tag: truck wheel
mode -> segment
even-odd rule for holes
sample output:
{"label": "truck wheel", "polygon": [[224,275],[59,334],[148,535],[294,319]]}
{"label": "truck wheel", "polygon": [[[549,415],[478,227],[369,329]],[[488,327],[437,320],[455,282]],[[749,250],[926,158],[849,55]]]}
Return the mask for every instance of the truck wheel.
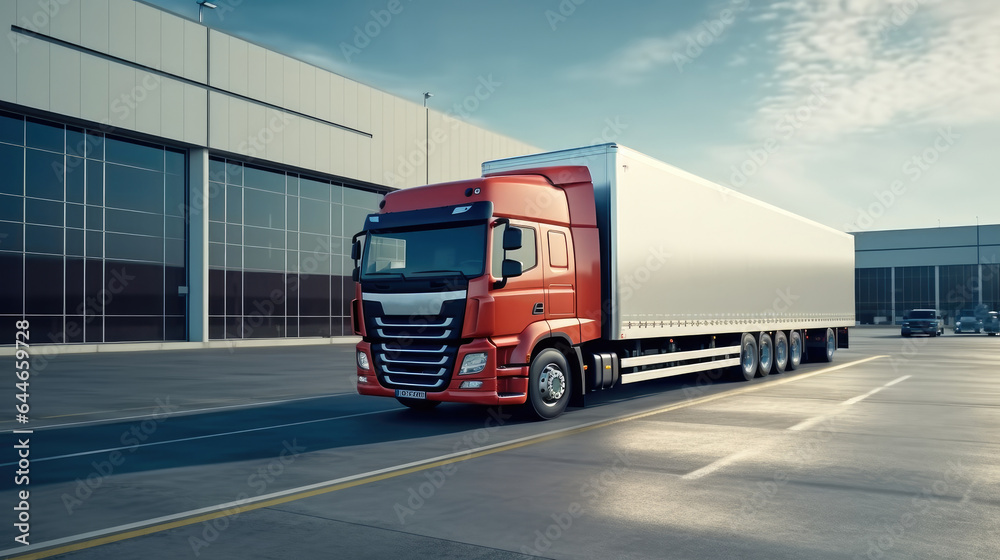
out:
{"label": "truck wheel", "polygon": [[774,348],[773,341],[770,335],[762,332],[758,335],[759,361],[757,375],[764,378],[770,374],[774,361]]}
{"label": "truck wheel", "polygon": [[774,345],[774,364],[772,373],[779,374],[785,372],[788,362],[789,355],[788,348],[788,339],[783,331],[776,331],[773,339]]}
{"label": "truck wheel", "polygon": [[566,409],[571,396],[571,375],[567,360],[563,354],[557,350],[550,348],[541,351],[532,360],[529,373],[528,402],[531,411],[539,418],[545,420],[557,417]]}
{"label": "truck wheel", "polygon": [[435,401],[397,397],[397,401],[406,406],[414,410],[430,410],[436,407],[440,404],[440,401]]}
{"label": "truck wheel", "polygon": [[789,331],[788,340],[789,353],[787,367],[788,370],[796,370],[801,363],[803,352],[801,333],[796,330]]}
{"label": "truck wheel", "polygon": [[833,329],[827,328],[825,334],[823,351],[820,355],[820,361],[827,362],[832,362],[835,350],[836,350],[836,338]]}
{"label": "truck wheel", "polygon": [[757,343],[755,337],[748,333],[744,333],[741,340],[740,365],[738,370],[744,379],[748,381],[752,380],[756,375],[758,364],[758,356]]}

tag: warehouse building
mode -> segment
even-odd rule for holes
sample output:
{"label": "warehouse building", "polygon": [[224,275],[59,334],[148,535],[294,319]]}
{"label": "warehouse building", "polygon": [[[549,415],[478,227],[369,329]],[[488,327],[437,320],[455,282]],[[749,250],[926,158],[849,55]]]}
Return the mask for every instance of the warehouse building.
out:
{"label": "warehouse building", "polygon": [[971,226],[863,232],[855,233],[856,247],[856,317],[859,324],[898,324],[907,310],[919,308],[936,309],[945,317],[947,325],[951,326],[959,312],[969,310],[982,312],[1000,309],[1000,225]]}
{"label": "warehouse building", "polygon": [[384,92],[149,5],[131,0],[0,1],[0,25],[8,42],[0,51],[0,211],[0,345],[12,343],[17,319],[30,319],[33,343],[100,345],[105,343],[314,338],[349,336],[350,239],[387,190],[479,176],[482,161],[539,151],[534,148]]}

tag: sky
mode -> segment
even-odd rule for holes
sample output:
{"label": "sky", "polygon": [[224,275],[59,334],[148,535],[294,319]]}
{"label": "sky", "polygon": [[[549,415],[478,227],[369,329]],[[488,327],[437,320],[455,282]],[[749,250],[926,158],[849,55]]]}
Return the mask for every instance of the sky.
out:
{"label": "sky", "polygon": [[[217,10],[205,10],[205,24],[419,103],[425,90],[433,93],[429,106],[449,113],[486,79],[496,89],[465,120],[548,151],[614,141],[748,195],[846,232],[1000,223],[1000,4],[995,0],[733,0],[698,2],[673,0],[614,2],[607,0],[333,0],[217,0]],[[194,0],[148,0],[152,4],[196,20],[198,8]]]}

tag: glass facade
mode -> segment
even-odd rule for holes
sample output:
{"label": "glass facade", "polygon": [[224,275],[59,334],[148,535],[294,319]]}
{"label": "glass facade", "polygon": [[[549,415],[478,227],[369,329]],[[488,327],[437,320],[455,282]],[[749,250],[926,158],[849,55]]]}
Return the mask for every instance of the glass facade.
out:
{"label": "glass facade", "polygon": [[350,237],[361,229],[365,215],[377,211],[382,193],[363,190],[343,184],[230,160],[211,158],[209,172],[209,335],[211,339],[352,336],[349,305],[355,288],[351,278]]}
{"label": "glass facade", "polygon": [[982,275],[982,288],[983,292],[982,299],[983,303],[989,310],[996,311],[1000,311],[1000,264],[984,264]]}
{"label": "glass facade", "polygon": [[901,267],[895,268],[895,304],[897,322],[901,319],[906,311],[920,308],[933,310],[936,306],[935,285],[935,266],[918,266],[916,267]]}
{"label": "glass facade", "polygon": [[892,289],[891,268],[873,268],[869,269],[855,269],[856,320],[862,324],[884,324],[892,322]]}
{"label": "glass facade", "polygon": [[955,317],[959,316],[963,310],[975,310],[979,303],[979,273],[977,265],[953,265],[940,267],[940,293],[941,312],[949,316],[949,323],[953,323]]}
{"label": "glass facade", "polygon": [[185,301],[186,271],[186,159],[183,151],[6,112],[0,112],[0,327],[0,340],[12,340],[15,318],[24,317],[31,321],[32,343],[90,343],[132,341],[186,341]]}

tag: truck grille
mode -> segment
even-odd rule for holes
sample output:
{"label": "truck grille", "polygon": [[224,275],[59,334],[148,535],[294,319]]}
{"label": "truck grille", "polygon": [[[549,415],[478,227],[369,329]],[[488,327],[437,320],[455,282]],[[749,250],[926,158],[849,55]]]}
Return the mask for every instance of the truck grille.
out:
{"label": "truck grille", "polygon": [[461,299],[442,302],[438,315],[386,315],[379,301],[363,301],[367,335],[371,343],[374,370],[382,386],[395,389],[412,389],[433,392],[446,390],[455,367],[464,315],[465,301]]}

